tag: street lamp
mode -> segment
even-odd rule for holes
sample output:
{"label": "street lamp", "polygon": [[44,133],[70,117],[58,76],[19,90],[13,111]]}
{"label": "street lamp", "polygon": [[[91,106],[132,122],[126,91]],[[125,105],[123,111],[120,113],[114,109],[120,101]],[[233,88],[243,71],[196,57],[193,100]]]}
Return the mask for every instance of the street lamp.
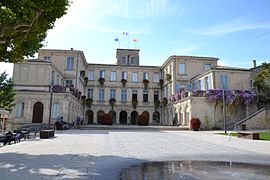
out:
{"label": "street lamp", "polygon": [[227,134],[227,130],[226,119],[226,106],[225,97],[225,93],[224,82],[222,85],[222,90],[223,94],[222,92],[223,97],[222,95],[223,99],[223,109],[224,123],[224,128],[225,134]]}
{"label": "street lamp", "polygon": [[51,82],[51,85],[49,87],[50,96],[49,109],[49,114],[48,125],[49,130],[50,128],[51,118],[52,104],[53,90],[53,85]]}

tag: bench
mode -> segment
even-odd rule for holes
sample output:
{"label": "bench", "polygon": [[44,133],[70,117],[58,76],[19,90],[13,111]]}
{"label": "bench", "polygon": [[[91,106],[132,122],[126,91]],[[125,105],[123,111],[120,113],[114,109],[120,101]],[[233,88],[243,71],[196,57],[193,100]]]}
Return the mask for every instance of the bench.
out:
{"label": "bench", "polygon": [[257,132],[249,132],[243,131],[245,132],[242,131],[240,132],[238,132],[238,138],[250,139],[255,140],[259,140],[259,133]]}

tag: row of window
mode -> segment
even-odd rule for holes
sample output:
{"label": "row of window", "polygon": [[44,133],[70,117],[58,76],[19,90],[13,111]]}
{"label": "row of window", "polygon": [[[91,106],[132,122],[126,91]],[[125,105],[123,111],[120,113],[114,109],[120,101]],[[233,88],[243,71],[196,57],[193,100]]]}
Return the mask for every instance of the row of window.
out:
{"label": "row of window", "polygon": [[[99,92],[98,101],[105,101],[105,89],[101,88],[103,89],[99,89]],[[127,91],[126,89],[122,89],[121,92],[121,101],[123,102],[127,101]],[[143,93],[143,102],[148,102],[148,90],[144,90]],[[110,99],[112,98],[116,99],[116,89],[110,89]],[[89,88],[88,91],[88,98],[89,98],[93,99],[94,95],[94,90],[91,88]],[[137,100],[138,92],[138,90],[132,90],[132,100]],[[154,100],[158,100],[159,98],[159,91],[154,91]]]}
{"label": "row of window", "polygon": [[[24,102],[19,102],[17,106],[16,117],[22,117],[24,116],[25,104]],[[59,103],[53,103],[52,108],[52,118],[57,118],[60,114],[60,107]]]}
{"label": "row of window", "polygon": [[[137,72],[132,72],[131,75],[131,81],[134,82],[139,82],[139,77],[138,79],[139,73]],[[117,71],[110,71],[110,81],[117,81]],[[160,78],[160,74],[158,72],[154,72],[156,73],[153,73],[153,81],[155,82],[159,82]],[[90,81],[94,80],[94,70],[89,70],[88,73],[88,80],[90,80]],[[124,71],[122,71],[121,74],[121,79],[128,79],[128,72]],[[99,73],[99,78],[105,78],[105,70],[100,70]],[[143,72],[143,77],[141,78],[149,80],[149,73],[147,72]]]}
{"label": "row of window", "polygon": [[134,56],[129,57],[123,56],[121,58],[121,64],[136,64],[136,62]]}
{"label": "row of window", "polygon": [[[186,69],[186,64],[184,63],[180,63],[178,66],[178,71],[180,72],[177,72],[181,75],[185,75],[187,74]],[[171,65],[167,68],[169,69],[165,69],[165,74],[172,74],[172,65]],[[211,69],[211,64],[204,64],[204,71],[206,71],[210,69]]]}

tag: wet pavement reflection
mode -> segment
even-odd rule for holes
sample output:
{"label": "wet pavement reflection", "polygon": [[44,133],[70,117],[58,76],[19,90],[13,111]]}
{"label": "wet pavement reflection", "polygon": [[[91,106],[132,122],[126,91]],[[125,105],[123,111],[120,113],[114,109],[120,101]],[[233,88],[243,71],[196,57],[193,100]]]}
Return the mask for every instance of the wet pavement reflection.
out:
{"label": "wet pavement reflection", "polygon": [[249,180],[259,179],[261,180],[270,179],[270,165],[249,164],[245,163],[225,162],[203,161],[170,161],[166,162],[156,162],[144,163],[139,165],[131,166],[122,170],[117,178],[119,180],[176,180],[181,179],[185,180],[202,179],[218,179],[220,180],[224,179],[244,180],[242,179]]}

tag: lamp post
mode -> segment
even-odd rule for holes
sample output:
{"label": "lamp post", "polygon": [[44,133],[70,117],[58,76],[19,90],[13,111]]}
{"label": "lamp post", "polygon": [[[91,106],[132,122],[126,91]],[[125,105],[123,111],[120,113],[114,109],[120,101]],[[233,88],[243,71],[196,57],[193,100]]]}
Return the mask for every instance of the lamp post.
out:
{"label": "lamp post", "polygon": [[227,133],[226,118],[226,108],[225,95],[224,82],[222,85],[222,90],[223,94],[222,92],[223,97],[222,95],[223,99],[223,109],[224,123],[224,130],[226,135]]}
{"label": "lamp post", "polygon": [[51,118],[52,104],[53,91],[53,87],[52,83],[49,87],[50,96],[49,109],[49,114],[48,125],[49,130],[50,128]]}

